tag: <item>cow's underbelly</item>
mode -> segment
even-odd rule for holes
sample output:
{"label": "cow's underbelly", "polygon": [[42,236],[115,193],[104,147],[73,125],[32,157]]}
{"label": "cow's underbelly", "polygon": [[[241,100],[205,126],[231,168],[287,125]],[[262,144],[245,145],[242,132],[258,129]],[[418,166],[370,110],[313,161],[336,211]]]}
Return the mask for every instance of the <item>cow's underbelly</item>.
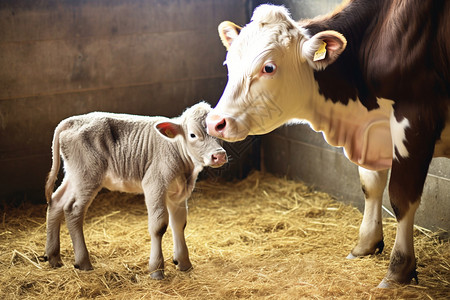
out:
{"label": "cow's underbelly", "polygon": [[358,101],[351,102],[346,105],[326,101],[317,113],[319,116],[315,121],[310,123],[312,128],[323,133],[325,139],[330,145],[343,148],[346,156],[354,163],[365,168],[373,170],[381,170],[390,168],[392,163],[393,151],[392,141],[390,127],[390,118],[392,110],[392,101],[383,99],[379,99],[380,108],[369,111]]}

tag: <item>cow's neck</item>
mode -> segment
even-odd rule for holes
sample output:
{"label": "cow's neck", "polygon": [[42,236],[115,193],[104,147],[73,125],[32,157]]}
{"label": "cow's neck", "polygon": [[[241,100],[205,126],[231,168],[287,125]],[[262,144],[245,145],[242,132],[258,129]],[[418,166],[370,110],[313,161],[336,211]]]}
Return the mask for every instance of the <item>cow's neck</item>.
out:
{"label": "cow's neck", "polygon": [[352,162],[369,169],[373,169],[377,170],[389,168],[392,160],[392,151],[390,129],[390,118],[392,111],[392,101],[384,99],[378,99],[377,104],[379,108],[368,110],[358,99],[349,101],[345,104],[339,103],[334,103],[323,96],[317,91],[310,100],[310,104],[307,111],[303,111],[298,117],[307,121],[314,130],[322,132],[326,140],[330,145],[338,147],[343,147],[347,156]]}

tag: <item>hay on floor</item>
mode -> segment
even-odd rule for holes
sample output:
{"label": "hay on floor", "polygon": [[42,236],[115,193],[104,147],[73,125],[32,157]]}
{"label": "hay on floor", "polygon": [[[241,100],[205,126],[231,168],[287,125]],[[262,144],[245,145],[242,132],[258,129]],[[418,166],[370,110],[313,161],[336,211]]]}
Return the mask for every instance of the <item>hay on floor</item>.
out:
{"label": "hay on floor", "polygon": [[151,241],[147,231],[147,213],[142,196],[107,192],[101,192],[89,209],[85,225],[85,236],[95,270],[86,272],[74,269],[72,244],[64,223],[61,234],[61,251],[64,267],[52,270],[47,263],[38,261],[45,248],[45,205],[25,206],[18,209],[7,208],[1,213],[0,236],[0,299],[66,299],[89,298],[128,299],[233,299],[237,298],[272,299],[446,299],[450,293],[450,245],[448,241],[440,241],[435,234],[415,231],[415,242],[420,285],[413,284],[389,290],[374,289],[386,273],[395,234],[396,222],[392,219],[384,219],[386,249],[383,254],[349,261],[344,259],[356,242],[362,215],[357,209],[333,200],[329,195],[315,191],[300,183],[256,172],[244,180],[236,183],[205,181],[199,182],[189,202],[188,224],[186,230],[187,243],[194,268],[188,272],[179,272],[171,261],[172,243],[170,229],[163,238],[163,251],[166,259],[165,280],[153,281],[146,272]]}

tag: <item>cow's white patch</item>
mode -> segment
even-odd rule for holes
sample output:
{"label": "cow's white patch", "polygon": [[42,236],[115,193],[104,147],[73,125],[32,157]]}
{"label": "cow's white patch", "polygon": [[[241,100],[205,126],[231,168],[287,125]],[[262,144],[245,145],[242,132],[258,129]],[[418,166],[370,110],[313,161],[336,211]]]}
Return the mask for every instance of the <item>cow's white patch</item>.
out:
{"label": "cow's white patch", "polygon": [[406,254],[411,257],[414,257],[413,234],[414,223],[414,219],[415,213],[420,203],[420,200],[416,200],[415,202],[410,204],[408,210],[401,220],[398,221],[396,237],[393,249],[402,253]]}
{"label": "cow's white patch", "polygon": [[322,132],[326,141],[332,146],[343,147],[344,153],[351,161],[365,168],[373,170],[383,170],[391,167],[392,159],[392,149],[390,133],[390,117],[392,109],[392,101],[387,99],[378,98],[379,108],[368,111],[359,100],[355,101],[350,101],[347,105],[326,101],[324,97],[317,97],[314,102],[314,108],[311,112],[303,111],[306,119],[314,130]]}
{"label": "cow's white patch", "polygon": [[409,153],[405,145],[406,138],[405,135],[405,130],[410,127],[410,123],[408,119],[404,118],[398,123],[394,115],[394,112],[392,112],[390,120],[391,130],[391,134],[393,146],[393,155],[394,159],[398,160],[399,159],[396,155],[395,148],[403,159],[409,157]]}

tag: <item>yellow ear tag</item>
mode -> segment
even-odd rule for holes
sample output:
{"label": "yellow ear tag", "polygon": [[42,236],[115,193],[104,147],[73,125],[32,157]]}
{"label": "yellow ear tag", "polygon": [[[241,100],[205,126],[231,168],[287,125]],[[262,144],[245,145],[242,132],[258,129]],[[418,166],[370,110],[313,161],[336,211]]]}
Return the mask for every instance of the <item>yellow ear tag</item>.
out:
{"label": "yellow ear tag", "polygon": [[314,56],[313,61],[316,61],[324,59],[326,55],[326,42],[322,41],[322,43],[318,50],[315,52]]}
{"label": "yellow ear tag", "polygon": [[170,138],[174,138],[175,135],[173,133],[170,129],[166,129],[165,131],[165,135]]}

